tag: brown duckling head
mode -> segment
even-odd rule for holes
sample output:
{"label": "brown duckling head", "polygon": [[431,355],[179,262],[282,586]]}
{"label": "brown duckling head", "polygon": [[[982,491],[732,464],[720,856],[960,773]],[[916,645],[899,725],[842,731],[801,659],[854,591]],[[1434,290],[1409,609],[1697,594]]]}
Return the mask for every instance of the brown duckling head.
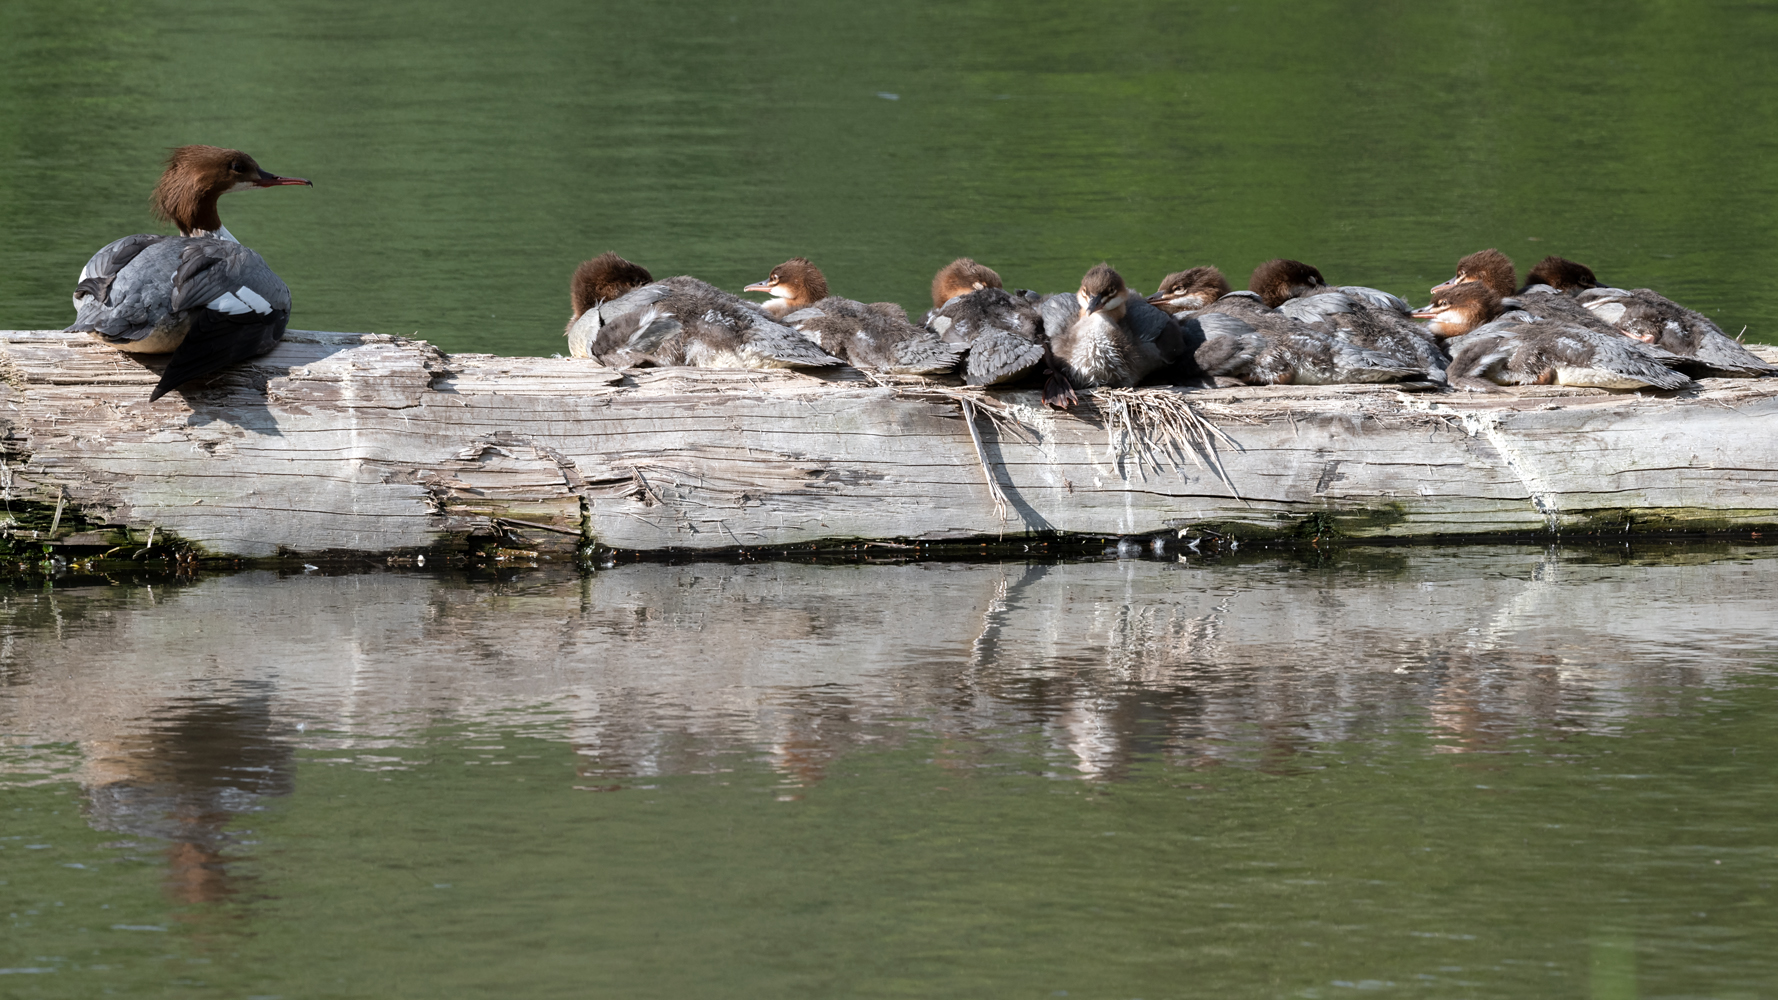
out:
{"label": "brown duckling head", "polygon": [[1468,282],[1482,282],[1497,295],[1504,298],[1513,295],[1517,287],[1515,267],[1510,258],[1498,249],[1490,248],[1464,256],[1458,263],[1455,275],[1450,279],[1432,288],[1434,293]]}
{"label": "brown duckling head", "polygon": [[1076,296],[1084,313],[1101,312],[1121,318],[1126,304],[1127,286],[1122,276],[1107,263],[1103,262],[1086,271]]}
{"label": "brown duckling head", "polygon": [[1147,298],[1149,302],[1171,313],[1185,312],[1204,308],[1232,290],[1226,278],[1218,268],[1213,266],[1201,266],[1170,274],[1163,280],[1157,292]]}
{"label": "brown duckling head", "polygon": [[941,308],[945,303],[958,296],[986,288],[1004,288],[1000,276],[992,269],[969,258],[959,258],[939,270],[933,279],[931,291],[934,308]]}
{"label": "brown duckling head", "polygon": [[828,296],[828,286],[820,269],[806,258],[798,256],[773,268],[766,280],[745,286],[744,291],[767,292],[776,300],[768,305],[768,311],[778,315],[784,315],[812,305]]}
{"label": "brown duckling head", "polygon": [[1265,305],[1275,308],[1288,300],[1328,287],[1327,283],[1318,269],[1303,262],[1289,259],[1273,259],[1258,266],[1250,276],[1249,289],[1260,296]]}
{"label": "brown duckling head", "polygon": [[589,309],[622,296],[630,291],[653,282],[652,274],[645,268],[609,251],[578,265],[571,279],[571,300],[573,316],[576,320]]}
{"label": "brown duckling head", "polygon": [[1460,336],[1498,317],[1503,311],[1501,299],[1485,282],[1477,280],[1453,285],[1434,291],[1430,305],[1414,312],[1415,317],[1429,320],[1428,327],[1437,337],[1446,338]]}
{"label": "brown duckling head", "polygon": [[1604,287],[1590,268],[1583,264],[1552,255],[1541,260],[1527,275],[1525,288],[1540,284],[1548,285],[1561,292],[1572,294],[1590,288]]}

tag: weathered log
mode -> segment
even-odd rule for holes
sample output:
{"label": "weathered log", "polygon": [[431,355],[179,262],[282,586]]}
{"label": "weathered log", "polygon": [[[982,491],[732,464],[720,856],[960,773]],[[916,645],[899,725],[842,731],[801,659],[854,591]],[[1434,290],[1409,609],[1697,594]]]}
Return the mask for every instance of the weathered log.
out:
{"label": "weathered log", "polygon": [[1778,380],[1705,380],[1696,388],[1656,396],[1549,387],[1482,395],[1409,392],[1390,386],[1122,390],[1089,394],[1072,414],[1044,410],[1035,391],[973,391],[919,379],[706,369],[609,370],[582,360],[445,355],[425,342],[371,334],[294,332],[269,356],[149,404],[162,358],[122,354],[75,334],[0,332],[0,491],[6,500],[67,507],[60,525],[13,523],[13,536],[98,545],[157,531],[209,555],[427,552],[483,537],[545,550],[779,547],[846,539],[953,540],[1050,532],[1129,536],[1203,528],[1239,534],[1323,533],[1365,537],[1481,536],[1559,531],[1732,530],[1778,524]]}

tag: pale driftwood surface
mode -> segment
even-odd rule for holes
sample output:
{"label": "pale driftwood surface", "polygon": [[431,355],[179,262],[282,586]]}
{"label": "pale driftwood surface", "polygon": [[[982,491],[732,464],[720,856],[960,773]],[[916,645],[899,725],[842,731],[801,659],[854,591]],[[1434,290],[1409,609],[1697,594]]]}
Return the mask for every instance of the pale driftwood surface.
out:
{"label": "pale driftwood surface", "polygon": [[[76,334],[0,332],[0,424],[5,432],[0,484],[7,498],[66,503],[92,522],[168,532],[212,555],[416,551],[495,534],[570,547],[589,541],[621,549],[787,546],[850,538],[956,539],[1043,531],[1136,536],[1200,526],[1290,532],[1308,515],[1351,536],[1471,535],[1585,529],[1722,529],[1778,523],[1778,380],[1711,380],[1667,397],[1537,388],[1488,395],[1417,393],[1375,386],[1136,391],[1135,397],[1182,399],[1226,437],[1212,451],[1162,453],[1111,431],[1106,398],[1067,415],[1043,410],[1034,391],[964,392],[914,380],[884,386],[859,376],[702,369],[608,370],[582,360],[445,355],[424,342],[379,335],[293,332],[276,352],[214,380],[148,403],[160,361],[123,355]],[[974,400],[974,440],[960,399]]]}

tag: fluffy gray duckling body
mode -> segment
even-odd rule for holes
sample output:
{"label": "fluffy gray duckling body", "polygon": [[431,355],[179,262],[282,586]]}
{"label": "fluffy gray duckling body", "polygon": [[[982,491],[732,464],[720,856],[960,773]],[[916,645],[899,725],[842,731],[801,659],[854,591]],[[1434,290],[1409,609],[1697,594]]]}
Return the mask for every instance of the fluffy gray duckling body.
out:
{"label": "fluffy gray duckling body", "polygon": [[825,276],[809,259],[797,257],[775,267],[765,281],[749,285],[743,290],[768,292],[774,298],[760,307],[826,351],[857,368],[890,373],[928,375],[948,372],[956,368],[960,352],[929,330],[909,322],[904,309],[895,303],[863,303],[829,294]]}
{"label": "fluffy gray duckling body", "polygon": [[1296,260],[1276,259],[1260,265],[1250,278],[1250,289],[1268,305],[1356,347],[1395,359],[1398,364],[1415,367],[1423,378],[1442,383],[1449,358],[1435,336],[1413,320],[1409,304],[1395,295],[1365,286],[1329,286],[1318,269]]}
{"label": "fluffy gray duckling body", "polygon": [[1422,370],[1379,353],[1361,348],[1265,305],[1254,292],[1231,292],[1223,275],[1214,267],[1199,267],[1169,275],[1149,301],[1174,314],[1191,341],[1195,330],[1202,337],[1194,353],[1198,368],[1221,384],[1334,384],[1389,382],[1415,377]]}
{"label": "fluffy gray duckling body", "polygon": [[1449,379],[1453,387],[1474,391],[1495,391],[1498,385],[1553,384],[1621,390],[1650,388],[1675,389],[1690,384],[1691,379],[1672,365],[1680,359],[1673,354],[1617,334],[1549,318],[1533,319],[1518,313],[1506,314],[1499,296],[1480,282],[1452,286],[1434,294],[1432,303],[1418,314],[1431,320],[1429,327],[1452,345]]}
{"label": "fluffy gray duckling body", "polygon": [[966,352],[964,373],[969,384],[986,386],[1012,381],[1035,371],[1045,362],[1043,323],[1037,302],[1023,294],[1006,291],[997,272],[970,259],[961,257],[936,273],[932,289],[933,305],[921,324],[955,348]]}
{"label": "fluffy gray duckling body", "polygon": [[612,367],[681,366],[736,368],[812,368],[842,363],[790,328],[766,316],[756,305],[691,276],[678,276],[654,282],[646,269],[608,253],[581,266],[571,287],[576,314],[567,329],[571,355],[595,359]]}

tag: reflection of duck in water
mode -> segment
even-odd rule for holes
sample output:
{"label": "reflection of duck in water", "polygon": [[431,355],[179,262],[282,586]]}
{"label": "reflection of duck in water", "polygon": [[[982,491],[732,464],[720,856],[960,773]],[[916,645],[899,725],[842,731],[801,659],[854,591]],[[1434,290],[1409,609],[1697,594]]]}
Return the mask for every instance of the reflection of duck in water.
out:
{"label": "reflection of duck in water", "polygon": [[924,325],[954,347],[968,351],[965,374],[970,385],[989,385],[1012,380],[1033,370],[1043,362],[1042,318],[1034,301],[1004,289],[1000,277],[991,269],[968,258],[960,258],[936,272],[932,285],[933,308],[924,319]]}
{"label": "reflection of duck in water", "polygon": [[1105,262],[1087,270],[1076,293],[1048,296],[1040,307],[1052,352],[1054,376],[1045,390],[1044,402],[1064,408],[1073,403],[1073,390],[1100,386],[1131,387],[1166,369],[1176,368],[1175,378],[1197,382],[1200,376],[1182,330],[1172,316],[1130,291],[1121,275]]}
{"label": "reflection of duck in water", "polygon": [[1354,346],[1392,359],[1399,365],[1410,366],[1426,378],[1442,383],[1447,358],[1436,338],[1414,321],[1408,304],[1395,295],[1365,286],[1330,286],[1314,266],[1290,259],[1275,259],[1259,265],[1250,277],[1250,288],[1266,304]]}
{"label": "reflection of duck in water", "polygon": [[141,731],[102,745],[91,754],[86,785],[88,823],[96,829],[167,841],[168,894],[182,903],[214,902],[232,895],[236,887],[227,867],[233,859],[224,853],[236,838],[230,827],[240,815],[260,809],[264,797],[288,795],[295,789],[292,747],[275,737],[269,707],[264,698],[236,702],[192,701],[146,721]]}
{"label": "reflection of duck in water", "polygon": [[951,371],[956,365],[959,352],[930,330],[912,324],[899,304],[884,302],[867,304],[829,294],[823,272],[805,257],[795,257],[773,268],[766,280],[746,286],[743,291],[765,291],[773,297],[762,309],[825,349],[857,368],[903,374],[934,374]]}
{"label": "reflection of duck in water", "polygon": [[654,281],[648,270],[609,252],[579,265],[571,282],[571,297],[574,313],[567,332],[571,356],[590,357],[613,367],[681,365],[732,368],[777,368],[822,367],[840,363],[796,332],[764,315],[756,305],[687,275]]}
{"label": "reflection of duck in water", "polygon": [[150,401],[183,384],[271,351],[283,337],[291,308],[290,290],[257,253],[240,245],[221,223],[217,206],[221,194],[254,188],[311,184],[307,180],[270,174],[243,151],[191,144],[174,150],[152,197],[155,214],[179,227],[180,237],[141,233],[116,240],[97,251],[83,268],[72,299],[78,315],[66,332],[84,332],[126,353],[172,354]]}
{"label": "reflection of duck in water", "polygon": [[1460,259],[1454,278],[1434,288],[1434,292],[1467,282],[1481,282],[1513,306],[1542,318],[1555,318],[1617,332],[1683,358],[1675,367],[1696,377],[1753,377],[1778,374],[1778,368],[1760,359],[1724,333],[1706,317],[1648,289],[1627,290],[1603,286],[1587,266],[1552,255],[1539,262],[1528,275],[1525,287],[1514,294],[1515,270],[1510,258],[1492,247]]}
{"label": "reflection of duck in water", "polygon": [[1196,341],[1191,332],[1200,330],[1202,339],[1194,354],[1198,367],[1221,384],[1331,384],[1388,382],[1416,376],[1421,370],[1355,346],[1269,307],[1253,292],[1232,292],[1219,268],[1198,267],[1169,275],[1149,301],[1175,316],[1187,331],[1189,341]]}
{"label": "reflection of duck in water", "polygon": [[1666,366],[1675,356],[1619,335],[1553,319],[1533,319],[1522,313],[1504,315],[1501,299],[1483,283],[1471,282],[1448,287],[1434,295],[1432,304],[1417,314],[1430,320],[1430,328],[1439,336],[1456,339],[1448,372],[1452,386],[1473,391],[1496,391],[1495,385],[1554,384],[1612,389],[1676,388],[1689,384],[1690,378]]}

